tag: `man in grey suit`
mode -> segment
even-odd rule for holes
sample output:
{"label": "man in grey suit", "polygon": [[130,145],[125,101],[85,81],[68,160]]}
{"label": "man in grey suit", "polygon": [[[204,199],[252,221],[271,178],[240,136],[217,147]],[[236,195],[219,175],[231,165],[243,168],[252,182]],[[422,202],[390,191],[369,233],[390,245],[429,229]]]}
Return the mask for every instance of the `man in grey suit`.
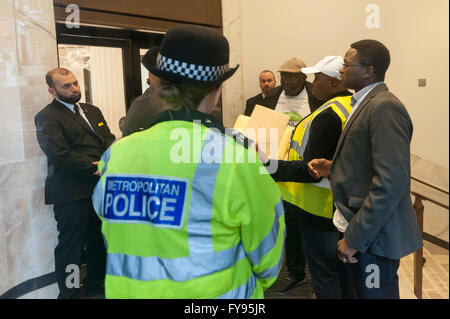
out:
{"label": "man in grey suit", "polygon": [[422,237],[412,205],[410,190],[410,145],[413,129],[411,120],[406,109],[396,96],[389,92],[384,80],[385,73],[390,63],[390,55],[388,49],[380,42],[373,40],[362,40],[352,44],[345,56],[343,67],[340,71],[344,86],[356,90],[352,99],[353,107],[352,112],[341,135],[332,163],[321,160],[314,160],[309,163],[310,168],[316,175],[327,176],[326,166],[332,164],[329,173],[336,210],[333,219],[335,226],[342,234],[342,238],[338,243],[338,255],[343,264],[344,274],[344,295],[359,298],[399,298],[398,275],[399,259],[423,247]]}

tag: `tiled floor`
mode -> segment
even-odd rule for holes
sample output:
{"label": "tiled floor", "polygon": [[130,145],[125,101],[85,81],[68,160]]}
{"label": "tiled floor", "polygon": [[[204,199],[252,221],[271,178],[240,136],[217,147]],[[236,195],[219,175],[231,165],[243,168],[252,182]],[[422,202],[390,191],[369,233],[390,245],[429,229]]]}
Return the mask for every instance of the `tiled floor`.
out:
{"label": "tiled floor", "polygon": [[[449,299],[449,253],[448,251],[428,242],[425,242],[423,251],[423,255],[426,260],[423,269],[423,299]],[[402,258],[399,271],[399,277],[403,279],[404,286],[403,292],[409,287],[412,293],[414,287],[413,266],[414,258],[412,254]]]}
{"label": "tiled floor", "polygon": [[[424,251],[424,257],[426,260],[423,270],[423,299],[449,299],[449,251],[441,248],[428,242],[425,242]],[[309,274],[307,274],[307,281],[302,285],[289,294],[281,296],[275,293],[289,283],[284,279],[287,275],[287,270],[284,265],[277,280],[265,293],[265,298],[270,299],[314,299],[315,296],[312,290],[312,286]],[[403,258],[400,263],[400,267],[398,272],[399,276],[400,299],[412,299],[416,298],[413,291],[414,286],[413,279],[413,254]]]}

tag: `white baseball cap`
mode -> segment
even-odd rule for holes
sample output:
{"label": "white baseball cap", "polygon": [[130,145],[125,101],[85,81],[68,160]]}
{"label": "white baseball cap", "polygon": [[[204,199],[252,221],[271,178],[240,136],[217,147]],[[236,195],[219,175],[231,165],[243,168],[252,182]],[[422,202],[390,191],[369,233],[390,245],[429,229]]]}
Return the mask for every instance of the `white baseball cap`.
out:
{"label": "white baseball cap", "polygon": [[326,56],[325,58],[318,62],[315,66],[311,67],[306,67],[301,69],[303,73],[307,74],[318,73],[320,72],[334,78],[341,79],[339,70],[343,67],[344,62],[342,56]]}

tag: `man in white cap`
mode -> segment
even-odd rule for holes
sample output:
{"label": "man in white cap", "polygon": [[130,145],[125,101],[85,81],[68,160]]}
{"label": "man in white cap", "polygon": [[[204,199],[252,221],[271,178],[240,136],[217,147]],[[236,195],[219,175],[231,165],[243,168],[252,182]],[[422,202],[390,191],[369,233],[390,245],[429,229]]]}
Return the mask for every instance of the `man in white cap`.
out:
{"label": "man in white cap", "polygon": [[339,277],[337,251],[338,233],[332,223],[333,202],[330,184],[328,178],[314,179],[308,175],[307,164],[310,160],[317,158],[331,159],[334,154],[339,138],[351,109],[351,94],[342,84],[339,71],[343,63],[342,57],[336,56],[327,56],[312,67],[302,68],[302,72],[306,74],[314,73],[315,78],[312,84],[312,93],[318,100],[327,100],[317,110],[303,119],[296,127],[293,135],[289,152],[289,161],[278,161],[278,171],[271,176],[279,183],[284,202],[285,210],[295,212],[297,216],[297,227],[301,238],[301,242],[309,269],[316,297],[321,299],[342,298]]}

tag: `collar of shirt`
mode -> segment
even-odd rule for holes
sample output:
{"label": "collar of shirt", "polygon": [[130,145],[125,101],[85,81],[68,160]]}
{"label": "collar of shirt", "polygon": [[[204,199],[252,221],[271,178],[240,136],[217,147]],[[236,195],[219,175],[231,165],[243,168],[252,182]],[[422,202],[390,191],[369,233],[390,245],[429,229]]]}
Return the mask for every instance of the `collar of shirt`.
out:
{"label": "collar of shirt", "polygon": [[346,122],[345,125],[348,123],[352,115],[353,115],[360,104],[370,92],[371,90],[383,82],[377,82],[372,84],[365,87],[359,91],[354,94],[351,99],[352,110],[348,117]]}
{"label": "collar of shirt", "polygon": [[74,104],[72,104],[59,100],[60,99],[55,98],[57,101],[64,105],[68,108],[74,113],[75,113]]}
{"label": "collar of shirt", "polygon": [[352,98],[354,99],[355,103],[353,107],[354,109],[361,103],[371,90],[383,82],[376,82],[365,87],[359,91],[354,94]]}

